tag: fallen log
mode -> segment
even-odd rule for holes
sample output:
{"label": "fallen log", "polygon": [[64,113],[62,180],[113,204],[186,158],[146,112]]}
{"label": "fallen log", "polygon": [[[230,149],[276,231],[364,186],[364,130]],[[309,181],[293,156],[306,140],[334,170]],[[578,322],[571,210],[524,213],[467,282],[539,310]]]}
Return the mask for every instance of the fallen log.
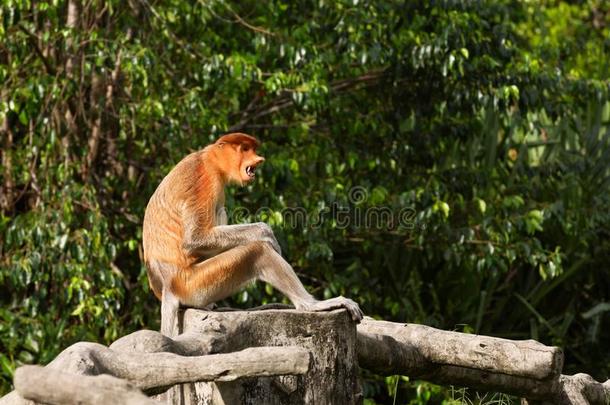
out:
{"label": "fallen log", "polygon": [[[366,318],[356,327],[344,310],[316,313],[287,310],[214,312],[189,309],[183,315],[184,333],[172,340],[152,331],[139,331],[118,340],[108,348],[94,343],[78,343],[65,350],[43,370],[35,369],[32,379],[20,369],[15,381],[18,390],[0,399],[0,404],[27,404],[18,393],[39,401],[53,403],[71,390],[65,379],[72,376],[76,392],[83,376],[92,376],[110,402],[125,402],[112,399],[119,395],[132,396],[134,404],[143,399],[140,394],[156,394],[176,384],[170,399],[180,404],[239,403],[247,399],[261,403],[283,403],[298,404],[314,402],[359,403],[361,395],[357,379],[357,365],[382,375],[400,374],[436,383],[471,387],[482,390],[510,393],[527,399],[522,402],[529,405],[610,404],[610,380],[602,384],[585,374],[561,375],[563,357],[560,349],[546,346],[534,341],[517,341],[438,330],[427,326],[395,323]],[[102,387],[112,379],[93,377],[108,373],[119,378],[116,392]],[[82,403],[98,398],[99,393],[83,393]],[[40,374],[58,383],[39,384]],[[188,381],[213,381],[214,383],[181,384]],[[241,353],[213,354],[242,349]],[[252,374],[240,370],[244,363]],[[58,381],[49,378],[59,372],[67,374],[58,374]],[[250,349],[246,348],[263,345],[272,347]],[[255,378],[240,378],[248,375],[259,376]],[[286,357],[280,360],[284,349]]]}
{"label": "fallen log", "polygon": [[148,397],[133,384],[124,380],[108,375],[87,376],[77,375],[39,366],[22,366],[16,370],[14,378],[15,388],[22,398],[26,398],[32,401],[48,404],[83,405],[96,405],[106,403],[138,405],[159,405],[158,402]]}
{"label": "fallen log", "polygon": [[[102,374],[109,374],[130,383],[135,387],[150,395],[160,393],[177,384],[205,381],[233,381],[240,378],[304,374],[309,369],[310,355],[308,351],[299,347],[266,347],[250,348],[231,353],[196,356],[183,356],[168,352],[141,353],[113,350],[97,343],[79,342],[66,349],[45,368],[51,375],[59,370],[77,380],[84,376],[96,376]],[[25,369],[20,374],[22,392],[16,387],[19,395],[12,393],[0,399],[1,404],[18,404],[25,403],[24,399],[42,398],[46,395],[53,399],[53,384],[39,385],[31,383]],[[148,349],[159,349],[168,340],[156,332],[139,334],[138,339],[129,339],[125,341],[144,343],[143,336],[150,342],[156,342],[157,346]],[[42,372],[31,368],[34,381]],[[192,341],[186,345],[192,349],[198,345],[197,341]],[[180,344],[174,344],[172,348],[180,350]],[[186,344],[184,337],[182,344]]]}
{"label": "fallen log", "polygon": [[464,386],[487,391],[503,392],[526,398],[529,404],[549,404],[560,405],[577,404],[610,405],[610,380],[602,384],[585,374],[570,376],[560,374],[564,356],[559,348],[546,346],[534,341],[519,341],[444,331],[421,325],[393,323],[365,318],[358,327],[358,358],[360,366],[382,375],[400,374],[440,384]]}
{"label": "fallen log", "polygon": [[539,380],[550,379],[559,375],[563,366],[563,353],[560,348],[546,346],[534,340],[513,340],[441,330],[422,325],[412,324],[404,324],[365,318],[358,327],[358,332],[376,335],[389,336],[411,351],[416,348],[418,353],[434,365],[447,365],[534,379]]}

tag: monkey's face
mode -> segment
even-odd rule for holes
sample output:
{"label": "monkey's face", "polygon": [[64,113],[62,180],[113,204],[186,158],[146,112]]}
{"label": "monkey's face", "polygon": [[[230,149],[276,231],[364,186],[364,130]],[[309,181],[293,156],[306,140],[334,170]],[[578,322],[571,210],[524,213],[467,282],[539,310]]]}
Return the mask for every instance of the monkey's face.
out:
{"label": "monkey's face", "polygon": [[244,143],[239,146],[237,150],[240,155],[239,170],[239,181],[242,185],[247,183],[251,181],[255,178],[255,172],[258,165],[262,163],[266,159],[256,154],[256,149],[251,145],[247,143]]}
{"label": "monkey's face", "polygon": [[260,142],[255,138],[249,135],[241,133],[234,133],[225,135],[218,139],[215,144],[217,147],[213,149],[212,158],[216,163],[220,169],[226,182],[235,183],[242,185],[246,184],[254,179],[257,166],[266,159],[256,154],[256,149]]}

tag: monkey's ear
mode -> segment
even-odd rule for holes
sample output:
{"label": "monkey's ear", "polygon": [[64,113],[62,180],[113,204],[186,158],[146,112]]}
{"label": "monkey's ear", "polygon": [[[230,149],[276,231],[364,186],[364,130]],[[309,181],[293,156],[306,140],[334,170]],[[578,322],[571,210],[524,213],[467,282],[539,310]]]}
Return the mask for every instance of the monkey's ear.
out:
{"label": "monkey's ear", "polygon": [[221,145],[226,143],[233,144],[238,144],[236,145],[246,144],[250,145],[252,148],[256,149],[261,143],[254,137],[250,135],[242,133],[233,133],[221,136],[214,144]]}

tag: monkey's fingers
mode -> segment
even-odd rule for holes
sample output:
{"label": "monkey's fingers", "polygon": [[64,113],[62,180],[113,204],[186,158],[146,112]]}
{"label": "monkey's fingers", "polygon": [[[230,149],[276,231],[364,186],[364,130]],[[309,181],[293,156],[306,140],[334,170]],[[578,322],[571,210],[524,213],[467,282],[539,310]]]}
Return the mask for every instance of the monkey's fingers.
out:
{"label": "monkey's fingers", "polygon": [[311,309],[314,311],[322,311],[336,309],[341,308],[345,308],[349,313],[353,320],[358,323],[363,319],[363,313],[357,303],[350,299],[341,296],[322,301],[318,301]]}
{"label": "monkey's fingers", "polygon": [[346,302],[342,304],[348,311],[355,322],[358,323],[362,320],[364,315],[358,304],[351,300],[347,299],[346,298]]}

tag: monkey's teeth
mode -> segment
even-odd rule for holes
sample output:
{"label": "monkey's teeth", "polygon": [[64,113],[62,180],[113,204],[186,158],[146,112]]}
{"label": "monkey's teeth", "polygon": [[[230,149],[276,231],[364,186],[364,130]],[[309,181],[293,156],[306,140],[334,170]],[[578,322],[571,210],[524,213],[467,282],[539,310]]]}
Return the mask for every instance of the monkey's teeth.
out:
{"label": "monkey's teeth", "polygon": [[253,177],[254,177],[255,173],[255,168],[252,166],[247,166],[246,168],[246,172],[248,176]]}

